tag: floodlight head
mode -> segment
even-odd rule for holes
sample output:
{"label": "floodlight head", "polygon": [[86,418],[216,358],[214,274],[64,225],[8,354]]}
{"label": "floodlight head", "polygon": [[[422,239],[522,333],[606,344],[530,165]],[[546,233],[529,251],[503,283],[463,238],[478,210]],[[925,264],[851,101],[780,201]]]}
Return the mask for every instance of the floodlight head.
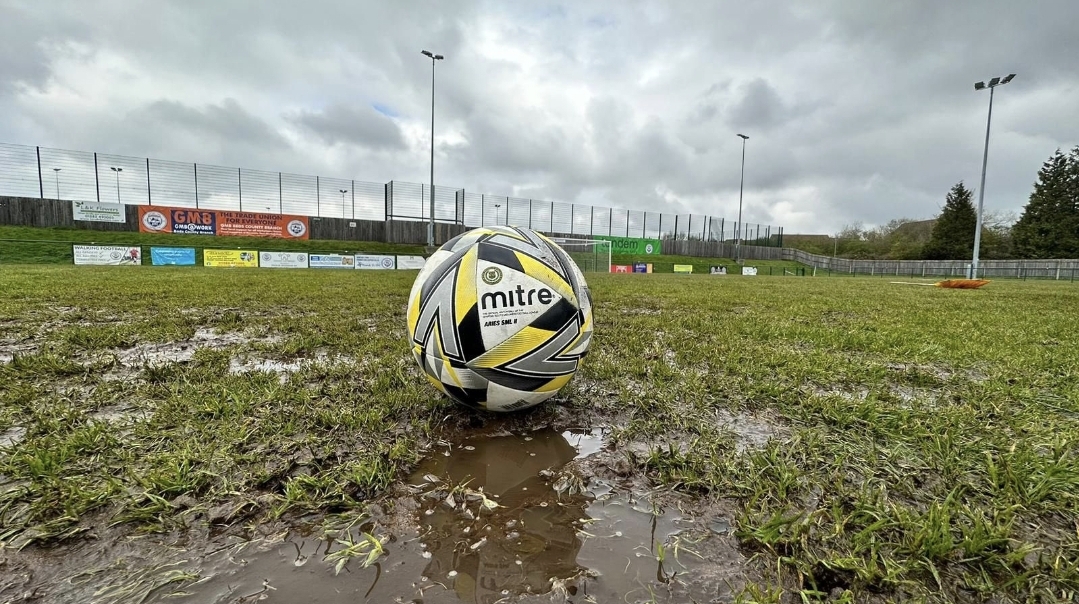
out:
{"label": "floodlight head", "polygon": [[425,50],[422,50],[421,53],[422,54],[428,57],[433,58],[433,54],[429,51]]}
{"label": "floodlight head", "polygon": [[347,191],[346,189],[345,189],[340,189],[339,192],[343,194],[348,192]]}
{"label": "floodlight head", "polygon": [[978,82],[974,84],[975,90],[981,90],[985,88],[986,87],[984,82]]}
{"label": "floodlight head", "polygon": [[436,60],[443,60],[445,56],[438,54],[433,57]]}
{"label": "floodlight head", "polygon": [[116,172],[122,172],[122,168],[116,167],[111,167],[111,171],[112,170]]}
{"label": "floodlight head", "polygon": [[59,168],[53,168],[54,171],[57,172],[61,171],[63,169]]}
{"label": "floodlight head", "polygon": [[994,87],[1000,83],[1001,78],[999,77],[995,77],[990,80],[989,85],[990,87]]}
{"label": "floodlight head", "polygon": [[744,140],[748,140],[749,137],[743,134],[740,134],[740,133],[736,135]]}
{"label": "floodlight head", "polygon": [[1016,75],[1017,74],[1012,73],[1003,78],[1000,83],[1003,84],[1009,83]]}

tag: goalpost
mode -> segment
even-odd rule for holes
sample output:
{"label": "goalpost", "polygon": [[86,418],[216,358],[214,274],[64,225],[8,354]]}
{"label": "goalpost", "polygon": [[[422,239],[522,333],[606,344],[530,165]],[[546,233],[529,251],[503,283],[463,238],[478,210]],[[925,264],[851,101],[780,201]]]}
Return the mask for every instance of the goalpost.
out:
{"label": "goalpost", "polygon": [[551,239],[564,249],[578,265],[582,272],[602,272],[609,273],[611,269],[611,242],[603,240],[556,238]]}

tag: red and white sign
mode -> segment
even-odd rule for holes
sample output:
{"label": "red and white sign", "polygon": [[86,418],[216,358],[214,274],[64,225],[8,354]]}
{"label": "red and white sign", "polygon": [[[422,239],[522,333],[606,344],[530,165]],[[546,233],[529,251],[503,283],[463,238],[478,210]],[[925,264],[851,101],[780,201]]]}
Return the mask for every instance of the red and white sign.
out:
{"label": "red and white sign", "polygon": [[631,265],[611,265],[611,273],[632,273],[633,271]]}

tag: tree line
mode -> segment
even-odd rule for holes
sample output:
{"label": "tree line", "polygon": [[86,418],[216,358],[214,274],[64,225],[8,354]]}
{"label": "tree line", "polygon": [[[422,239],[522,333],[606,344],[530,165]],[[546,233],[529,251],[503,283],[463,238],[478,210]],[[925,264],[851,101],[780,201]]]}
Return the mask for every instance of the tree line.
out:
{"label": "tree line", "polygon": [[[984,212],[980,255],[982,259],[1039,258],[1079,258],[1079,145],[1067,153],[1058,150],[1044,162],[1027,203],[1018,218],[1012,213]],[[857,259],[968,259],[972,257],[977,218],[972,191],[961,180],[948,191],[943,209],[935,219],[920,221],[902,218],[872,229],[866,229],[860,224],[847,225],[835,238],[789,236],[787,245],[815,253]]]}

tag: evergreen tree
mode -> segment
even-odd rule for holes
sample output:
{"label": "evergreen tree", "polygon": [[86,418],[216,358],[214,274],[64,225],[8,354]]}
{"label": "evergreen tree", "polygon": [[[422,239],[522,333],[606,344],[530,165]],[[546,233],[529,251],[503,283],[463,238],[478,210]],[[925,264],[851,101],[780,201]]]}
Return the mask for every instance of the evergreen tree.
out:
{"label": "evergreen tree", "polygon": [[925,246],[923,253],[926,259],[968,259],[972,257],[974,237],[977,219],[975,209],[972,202],[973,192],[965,187],[961,181],[952,187],[947,196],[945,204],[933,227],[929,242]]}
{"label": "evergreen tree", "polygon": [[1066,155],[1058,149],[1043,165],[1038,174],[1038,180],[1022,215],[1013,229],[1013,239],[1016,251],[1021,257],[1038,258],[1079,258],[1079,146]]}

